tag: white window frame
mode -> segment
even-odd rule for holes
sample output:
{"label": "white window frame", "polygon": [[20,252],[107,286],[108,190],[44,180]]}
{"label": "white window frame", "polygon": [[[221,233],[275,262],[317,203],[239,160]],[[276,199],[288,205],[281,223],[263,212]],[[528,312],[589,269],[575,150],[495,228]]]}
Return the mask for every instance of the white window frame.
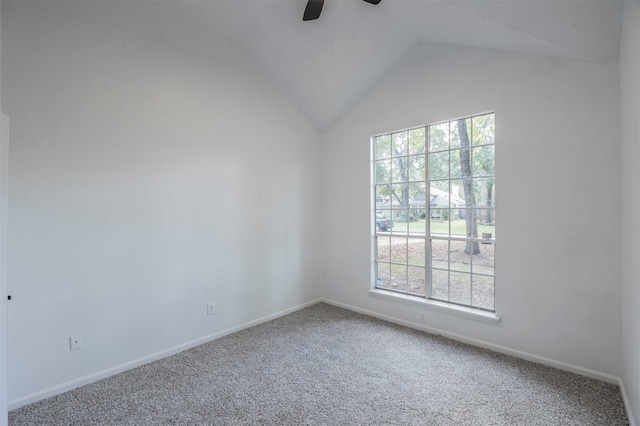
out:
{"label": "white window frame", "polygon": [[[495,266],[493,277],[494,302],[492,307],[480,306],[475,306],[471,296],[470,303],[466,304],[451,300],[450,294],[446,297],[438,297],[433,295],[432,277],[433,271],[432,260],[432,244],[434,240],[453,242],[476,242],[480,244],[492,244],[495,251],[495,235],[490,239],[451,235],[451,231],[447,234],[431,234],[431,216],[430,205],[426,206],[425,225],[426,229],[424,234],[413,234],[408,230],[404,233],[396,233],[392,231],[379,231],[376,222],[378,209],[376,173],[376,138],[424,128],[425,136],[425,170],[424,183],[426,188],[425,201],[430,198],[431,181],[429,171],[429,133],[430,127],[445,123],[453,123],[459,119],[452,119],[421,126],[374,135],[371,139],[371,219],[372,238],[371,242],[372,276],[370,292],[372,296],[404,303],[410,305],[432,309],[456,314],[466,317],[491,322],[499,322],[500,318],[495,311]],[[378,245],[381,237],[389,238],[395,236],[406,238],[407,242],[413,239],[422,239],[425,244],[425,255],[424,264],[425,284],[424,295],[412,294],[407,283],[407,288],[402,291],[378,287]],[[467,120],[493,113],[495,121],[495,112],[491,111],[459,118]],[[486,145],[474,145],[471,125],[469,138],[470,142],[469,151],[473,153],[473,148]],[[406,262],[398,265],[412,267],[407,253]],[[448,288],[451,282],[451,266],[447,268],[448,275]],[[470,265],[469,277],[472,285],[474,272]],[[445,179],[449,182],[463,179],[449,176]],[[418,321],[424,321],[425,317],[423,313],[419,313]],[[456,148],[448,146],[445,151],[449,153]],[[392,153],[389,161],[392,163],[396,157]],[[494,148],[494,165],[495,163],[495,140],[491,144]],[[411,156],[410,151],[398,157]],[[390,254],[388,265],[394,265]],[[492,206],[494,215],[496,210],[495,201]],[[472,173],[472,180],[479,177]],[[495,173],[490,176],[482,176],[495,178]],[[474,273],[482,277],[483,273]]]}

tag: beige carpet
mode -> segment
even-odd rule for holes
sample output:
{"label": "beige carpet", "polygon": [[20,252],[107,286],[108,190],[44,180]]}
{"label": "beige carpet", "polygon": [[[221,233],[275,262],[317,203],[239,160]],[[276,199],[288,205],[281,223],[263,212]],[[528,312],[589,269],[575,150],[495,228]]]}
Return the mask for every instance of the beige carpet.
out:
{"label": "beige carpet", "polygon": [[10,412],[9,425],[388,425],[628,425],[619,388],[612,385],[427,334],[323,304],[320,304],[164,359]]}

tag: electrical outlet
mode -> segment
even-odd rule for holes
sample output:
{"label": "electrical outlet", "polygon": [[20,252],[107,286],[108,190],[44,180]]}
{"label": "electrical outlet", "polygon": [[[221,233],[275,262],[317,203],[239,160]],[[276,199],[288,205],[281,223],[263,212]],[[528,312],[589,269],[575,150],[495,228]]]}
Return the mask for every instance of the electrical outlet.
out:
{"label": "electrical outlet", "polygon": [[82,348],[82,337],[83,336],[79,335],[78,336],[74,336],[70,337],[70,350],[73,351],[78,350]]}
{"label": "electrical outlet", "polygon": [[215,306],[213,302],[211,302],[207,304],[207,315],[212,315],[215,311]]}

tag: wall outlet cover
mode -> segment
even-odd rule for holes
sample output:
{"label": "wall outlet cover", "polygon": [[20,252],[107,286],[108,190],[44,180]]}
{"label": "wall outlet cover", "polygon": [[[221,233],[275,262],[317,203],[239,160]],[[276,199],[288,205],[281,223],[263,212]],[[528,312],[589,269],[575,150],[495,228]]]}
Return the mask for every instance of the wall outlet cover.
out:
{"label": "wall outlet cover", "polygon": [[83,336],[79,335],[78,336],[74,336],[70,337],[70,350],[73,351],[78,350],[82,348],[82,337]]}

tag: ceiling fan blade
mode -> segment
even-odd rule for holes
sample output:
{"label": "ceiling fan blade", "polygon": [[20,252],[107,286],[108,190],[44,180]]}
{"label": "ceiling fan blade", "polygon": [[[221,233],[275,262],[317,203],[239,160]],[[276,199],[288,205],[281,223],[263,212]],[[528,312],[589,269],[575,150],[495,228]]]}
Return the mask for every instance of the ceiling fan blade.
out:
{"label": "ceiling fan blade", "polygon": [[363,0],[366,1],[368,3],[376,5],[380,3],[382,1],[380,0]]}
{"label": "ceiling fan blade", "polygon": [[303,21],[313,20],[318,19],[321,13],[324,4],[324,0],[308,0],[304,13],[303,17]]}

